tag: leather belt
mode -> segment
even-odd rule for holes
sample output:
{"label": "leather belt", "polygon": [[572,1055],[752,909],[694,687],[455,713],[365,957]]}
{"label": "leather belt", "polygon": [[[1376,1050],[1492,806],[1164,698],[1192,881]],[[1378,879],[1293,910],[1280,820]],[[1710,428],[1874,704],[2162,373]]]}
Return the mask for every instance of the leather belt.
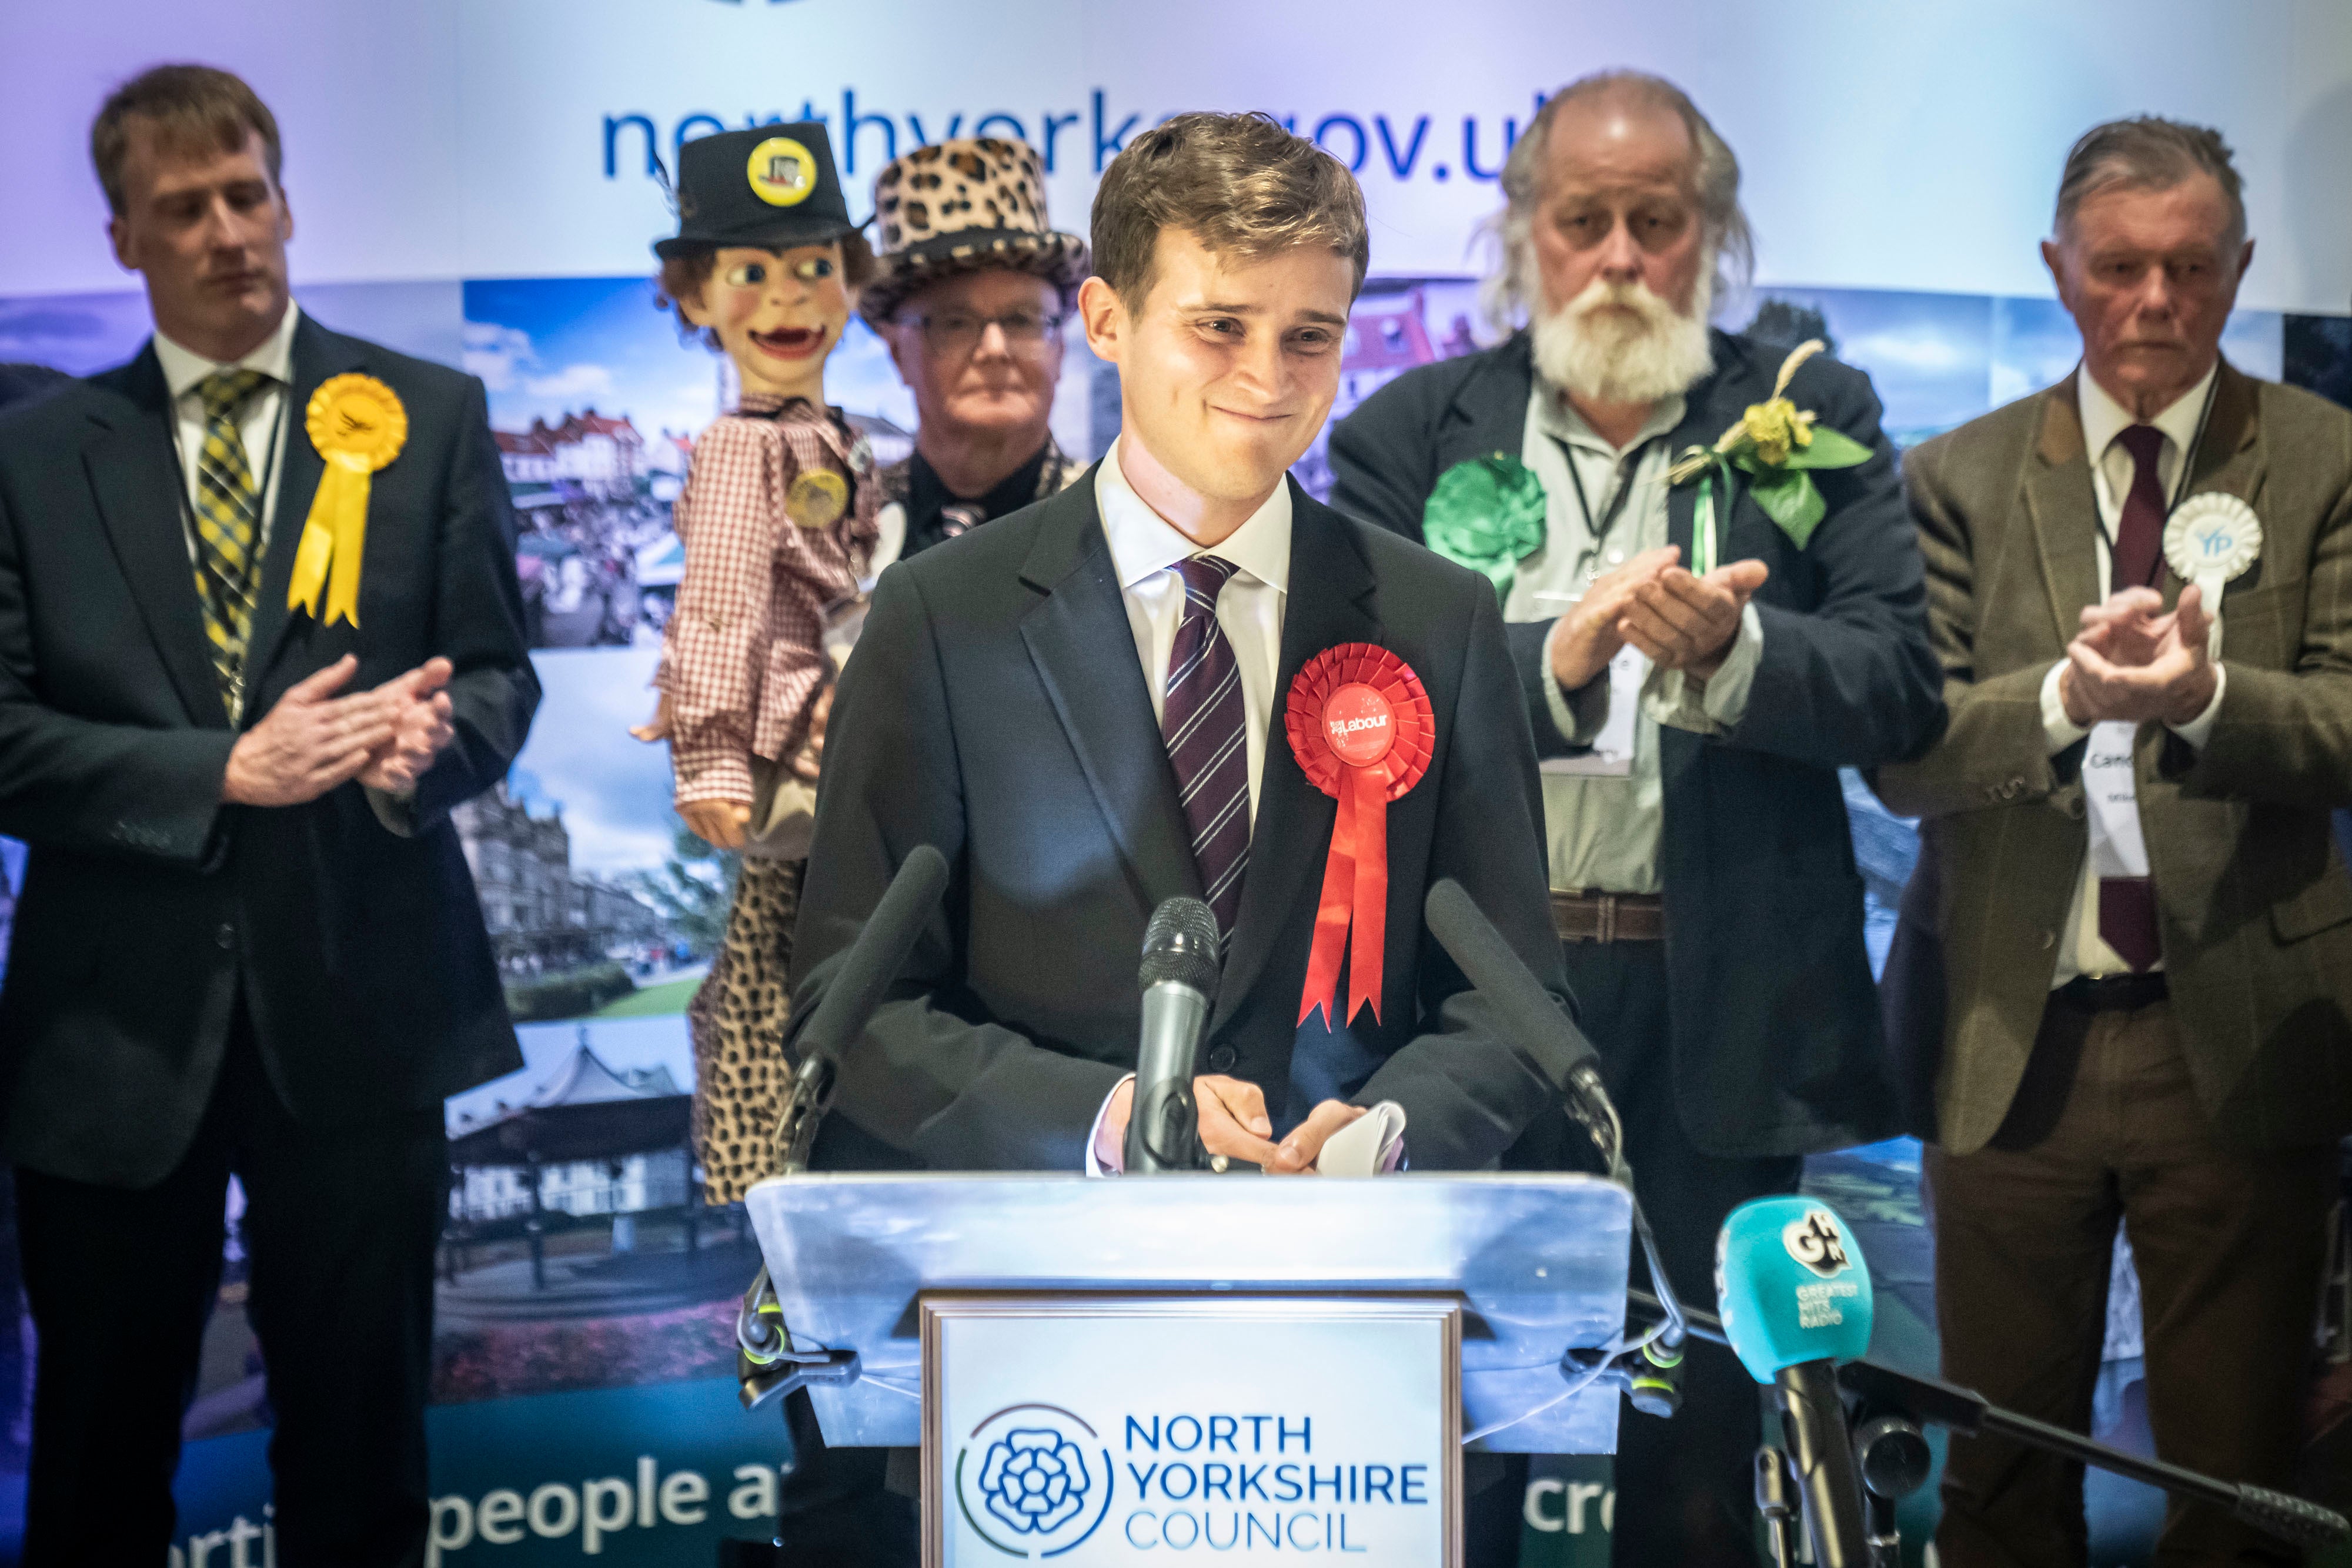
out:
{"label": "leather belt", "polygon": [[1654,894],[1618,894],[1553,891],[1549,896],[1555,934],[1564,942],[1660,941],[1665,936],[1665,919],[1662,896]]}
{"label": "leather belt", "polygon": [[2075,1009],[2085,1012],[2134,1011],[2168,998],[2168,988],[2165,973],[2160,972],[2129,973],[2097,977],[2080,976],[2056,989],[2055,996]]}

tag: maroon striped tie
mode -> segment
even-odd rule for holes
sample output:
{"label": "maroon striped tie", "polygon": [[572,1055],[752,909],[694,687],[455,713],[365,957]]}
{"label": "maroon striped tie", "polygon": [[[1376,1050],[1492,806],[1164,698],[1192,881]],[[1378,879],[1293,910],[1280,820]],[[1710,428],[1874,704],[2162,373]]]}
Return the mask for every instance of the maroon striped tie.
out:
{"label": "maroon striped tie", "polygon": [[[2117,435],[2135,463],[2135,476],[2121,508],[2112,560],[2111,592],[2156,585],[2167,507],[2158,470],[2164,434],[2153,425],[2134,424]],[[2162,956],[2153,881],[2148,877],[2102,878],[2099,889],[2099,929],[2102,939],[2136,971],[2148,970]]]}
{"label": "maroon striped tie", "polygon": [[1215,616],[1217,598],[1236,567],[1214,557],[1196,556],[1174,565],[1185,586],[1182,610],[1171,654],[1162,714],[1163,733],[1191,835],[1204,897],[1216,916],[1222,937],[1229,943],[1239,906],[1251,836],[1245,707],[1236,657]]}

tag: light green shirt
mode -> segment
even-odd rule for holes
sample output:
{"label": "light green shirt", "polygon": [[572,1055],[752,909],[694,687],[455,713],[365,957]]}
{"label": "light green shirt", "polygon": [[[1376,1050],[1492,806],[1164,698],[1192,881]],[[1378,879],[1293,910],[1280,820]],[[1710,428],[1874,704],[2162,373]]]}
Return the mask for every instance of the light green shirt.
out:
{"label": "light green shirt", "polygon": [[[1580,600],[1591,579],[1668,541],[1666,471],[1674,460],[1666,438],[1680,424],[1686,408],[1680,395],[1662,401],[1625,448],[1616,448],[1594,433],[1567,402],[1538,380],[1532,392],[1524,430],[1522,458],[1548,497],[1545,545],[1520,563],[1503,612],[1507,622],[1556,621]],[[1657,672],[1633,653],[1642,700],[1632,722],[1632,764],[1622,774],[1592,773],[1572,758],[1548,761],[1542,775],[1550,883],[1555,890],[1653,894],[1662,890],[1658,851],[1664,824],[1657,730],[1662,722],[1704,734],[1722,733],[1742,716],[1761,646],[1761,625],[1751,605],[1724,665],[1710,682],[1685,682],[1680,672]],[[1552,720],[1563,735],[1581,747],[1602,736],[1612,711],[1611,674],[1606,671],[1572,694],[1546,680]],[[1630,495],[1602,538],[1593,538],[1593,528],[1609,516],[1628,455],[1637,451]],[[1591,516],[1579,505],[1577,479]]]}

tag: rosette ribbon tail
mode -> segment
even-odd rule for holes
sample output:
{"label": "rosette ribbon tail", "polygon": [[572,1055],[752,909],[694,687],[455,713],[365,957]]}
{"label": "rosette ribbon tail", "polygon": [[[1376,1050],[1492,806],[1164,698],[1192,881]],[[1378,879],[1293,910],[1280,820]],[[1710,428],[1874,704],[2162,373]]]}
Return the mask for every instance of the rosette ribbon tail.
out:
{"label": "rosette ribbon tail", "polygon": [[297,549],[288,597],[288,610],[300,607],[317,619],[322,593],[326,605],[322,624],[331,625],[338,618],[358,626],[357,607],[373,466],[363,455],[338,452],[330,453]]}
{"label": "rosette ribbon tail", "polygon": [[1388,876],[1385,826],[1388,777],[1381,768],[1350,768],[1349,788],[1356,801],[1356,855],[1348,1014],[1350,1022],[1368,1003],[1378,1024],[1382,987]]}
{"label": "rosette ribbon tail", "polygon": [[[1379,768],[1346,767],[1338,795],[1332,840],[1319,900],[1298,1024],[1321,1010],[1327,1030],[1343,1028],[1368,1004],[1378,1022],[1382,988],[1388,877],[1385,824],[1388,783],[1384,770]],[[1343,954],[1349,962],[1349,998],[1344,1011],[1335,1019],[1333,1011]]]}
{"label": "rosette ribbon tail", "polygon": [[[1339,1028],[1331,1015],[1355,904],[1359,791],[1349,779],[1338,791],[1335,821],[1315,924],[1297,1024],[1302,1025],[1318,1010],[1322,1011],[1327,1030]],[[1348,772],[1360,775],[1367,770],[1349,768]]]}

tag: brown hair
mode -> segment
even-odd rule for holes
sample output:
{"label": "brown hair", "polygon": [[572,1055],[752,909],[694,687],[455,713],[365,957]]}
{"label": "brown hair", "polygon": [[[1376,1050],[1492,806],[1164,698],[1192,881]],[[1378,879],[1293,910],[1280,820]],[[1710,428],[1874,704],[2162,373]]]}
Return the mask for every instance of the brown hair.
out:
{"label": "brown hair", "polygon": [[2084,134],[2068,152],[2057,197],[2053,228],[2063,239],[2083,201],[2110,187],[2167,191],[2201,172],[2214,178],[2231,212],[2230,244],[2233,247],[2245,238],[2246,224],[2242,179],[2234,164],[2232,152],[2217,130],[2154,116],[2144,116],[2102,123]]}
{"label": "brown hair", "polygon": [[112,213],[119,217],[126,211],[121,172],[130,150],[128,120],[135,115],[153,124],[159,148],[167,152],[239,151],[253,132],[261,136],[271,184],[279,184],[282,155],[278,128],[273,113],[245,81],[228,71],[196,64],[173,64],[152,68],[116,89],[100,109],[90,130],[91,159]]}
{"label": "brown hair", "polygon": [[1239,114],[1182,113],[1137,137],[1115,158],[1103,176],[1092,208],[1091,246],[1096,272],[1134,309],[1150,291],[1158,235],[1167,227],[1186,231],[1210,251],[1256,259],[1301,246],[1324,246],[1352,263],[1355,290],[1360,293],[1369,263],[1369,239],[1362,195],[1352,175],[1339,161],[1262,112]]}
{"label": "brown hair", "polygon": [[[680,298],[696,298],[713,274],[719,246],[708,246],[663,259],[656,279],[656,308],[674,311]],[[855,313],[856,293],[873,280],[877,269],[873,251],[862,233],[853,231],[839,236],[844,281]],[[677,326],[682,341],[699,342],[715,352],[722,347],[714,330],[698,328],[679,310]]]}

